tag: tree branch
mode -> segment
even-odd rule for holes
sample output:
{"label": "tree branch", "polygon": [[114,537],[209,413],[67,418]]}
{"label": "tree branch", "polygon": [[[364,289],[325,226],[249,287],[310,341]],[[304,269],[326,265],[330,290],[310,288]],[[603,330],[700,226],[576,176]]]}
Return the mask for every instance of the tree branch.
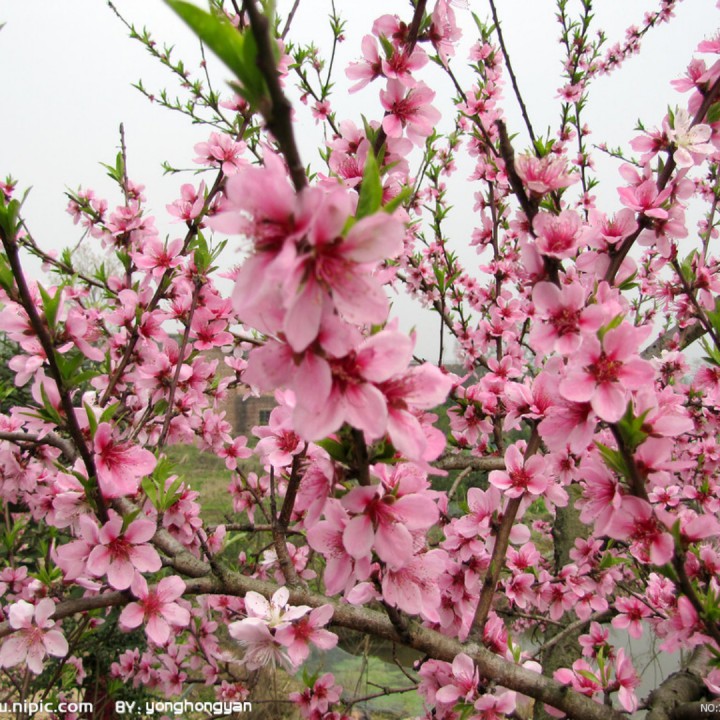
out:
{"label": "tree branch", "polygon": [[248,15],[257,46],[257,65],[265,80],[270,97],[270,103],[264,102],[259,108],[268,128],[277,141],[288,165],[292,181],[296,191],[301,191],[308,183],[296,142],[292,125],[291,112],[292,108],[280,85],[278,73],[268,19],[258,11],[255,0],[244,0],[243,7]]}
{"label": "tree branch", "polygon": [[703,717],[693,713],[689,715],[687,704],[693,703],[701,698],[706,694],[707,690],[701,678],[707,673],[708,668],[709,652],[703,647],[699,647],[694,650],[686,667],[681,670],[670,675],[659,687],[652,691],[646,702],[648,710],[645,720],[676,720]]}

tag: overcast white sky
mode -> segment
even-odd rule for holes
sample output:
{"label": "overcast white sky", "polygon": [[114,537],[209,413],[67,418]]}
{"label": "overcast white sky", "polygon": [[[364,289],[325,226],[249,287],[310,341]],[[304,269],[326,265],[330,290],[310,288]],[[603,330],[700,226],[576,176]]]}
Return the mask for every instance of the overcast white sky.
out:
{"label": "overcast white sky", "polygon": [[[177,196],[181,183],[191,181],[191,176],[162,176],[161,161],[184,167],[192,166],[193,144],[207,138],[209,129],[192,126],[188,119],[152,105],[129,85],[141,78],[148,89],[177,91],[172,77],[127,36],[126,29],[102,0],[4,0],[0,5],[0,66],[3,70],[3,91],[0,115],[0,178],[12,173],[22,188],[33,186],[25,214],[39,243],[58,249],[76,242],[78,234],[65,210],[64,188],[92,187],[115,203],[118,199],[98,162],[111,162],[117,152],[119,123],[124,122],[128,149],[130,178],[146,185],[150,207],[157,213],[160,232],[178,232],[164,217],[164,206]],[[676,21],[648,34],[641,56],[630,60],[617,76],[597,79],[587,113],[596,143],[605,140],[614,145],[626,143],[639,116],[651,127],[660,123],[668,105],[684,102],[667,83],[681,75],[696,44],[716,31],[718,15],[714,0],[686,0],[678,6]],[[561,84],[559,34],[552,0],[498,0],[501,19],[518,78],[537,131],[556,126],[560,106],[554,96]],[[139,27],[146,25],[159,43],[171,43],[190,68],[198,67],[199,53],[197,42],[161,0],[116,0],[121,12]],[[393,11],[410,18],[409,2],[386,0],[335,0],[339,13],[348,20],[347,41],[339,48],[338,69],[360,56],[360,41],[377,15]],[[609,43],[622,39],[626,25],[640,22],[645,10],[658,6],[660,1],[606,0],[597,3],[598,26],[608,31]],[[331,37],[325,19],[330,7],[330,0],[302,0],[290,39],[326,45]],[[339,118],[381,117],[376,86],[349,98],[343,92],[335,102]],[[470,236],[473,219],[458,201],[452,227],[461,240]],[[617,206],[612,165],[597,156],[600,171],[610,178],[604,195],[613,211]],[[457,9],[457,17],[466,34],[466,48],[474,41],[474,25],[469,12]],[[511,130],[519,132],[522,128],[508,85],[506,95]],[[318,163],[316,143],[303,142],[303,161]],[[410,306],[401,305],[405,326],[423,321]],[[307,112],[299,133],[306,140],[317,136]],[[485,0],[470,0],[470,7],[483,18],[490,14]],[[433,86],[451,98],[452,88],[437,75]],[[215,64],[215,85],[221,88],[228,74]],[[457,178],[466,198],[471,199],[474,189]],[[433,341],[423,338],[419,350],[429,354]],[[466,58],[459,56],[453,63],[461,70]],[[287,0],[278,1],[279,10],[292,4]]]}

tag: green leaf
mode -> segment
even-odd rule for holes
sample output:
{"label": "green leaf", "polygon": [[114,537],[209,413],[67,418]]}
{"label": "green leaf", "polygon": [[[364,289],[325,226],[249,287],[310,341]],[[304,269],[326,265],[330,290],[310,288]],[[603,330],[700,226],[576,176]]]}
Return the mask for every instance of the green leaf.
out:
{"label": "green leaf", "polygon": [[55,327],[61,296],[61,288],[58,288],[54,296],[50,296],[43,286],[38,283],[37,287],[42,299],[45,316],[48,326],[51,330]]}
{"label": "green leaf", "polygon": [[45,416],[59,426],[63,424],[63,420],[57,410],[53,407],[43,383],[39,387]]}
{"label": "green leaf", "polygon": [[212,50],[233,73],[242,85],[237,88],[252,106],[256,106],[266,93],[265,83],[257,64],[257,46],[252,31],[239,32],[225,17],[209,13],[183,0],[165,0],[168,5],[188,24],[206,46]]}
{"label": "green leaf", "polygon": [[14,285],[14,276],[4,254],[0,254],[0,285],[6,292],[11,293]]}
{"label": "green leaf", "polygon": [[623,476],[625,476],[629,473],[621,453],[598,442],[596,444],[606,465],[611,469]]}
{"label": "green leaf", "polygon": [[20,226],[19,215],[21,207],[21,203],[16,200],[12,200],[5,205],[4,199],[4,195],[0,192],[0,227],[7,239],[14,240]]}
{"label": "green leaf", "polygon": [[158,488],[156,483],[152,477],[146,477],[141,481],[141,486],[146,495],[154,507],[157,508],[158,506]]}
{"label": "green leaf", "polygon": [[635,272],[620,284],[619,289],[622,292],[626,292],[639,287],[639,283],[634,282],[637,276],[637,270]]}
{"label": "green leaf", "polygon": [[105,409],[102,414],[100,418],[100,423],[108,422],[112,419],[117,409],[119,408],[120,404],[119,402],[112,404]]}
{"label": "green leaf", "polygon": [[322,440],[316,441],[315,444],[323,448],[331,457],[333,459],[339,462],[345,463],[348,461],[347,450],[342,444],[334,440],[328,438]]}
{"label": "green leaf", "polygon": [[394,45],[392,43],[385,35],[381,34],[379,38],[381,45],[385,54],[386,60],[392,57],[395,51]]}
{"label": "green leaf", "polygon": [[623,319],[623,315],[620,314],[615,317],[606,325],[600,328],[597,333],[600,340],[602,341],[604,337],[609,331],[618,327],[622,323]]}
{"label": "green leaf", "polygon": [[706,123],[710,124],[714,124],[720,120],[720,102],[716,102],[709,108],[706,114],[705,119]]}
{"label": "green leaf", "polygon": [[356,216],[359,219],[373,214],[380,209],[382,202],[383,189],[377,162],[373,153],[369,152],[366,160],[359,197]]}
{"label": "green leaf", "polygon": [[720,352],[715,346],[710,344],[705,338],[701,339],[701,343],[704,349],[708,354],[708,355],[704,357],[704,360],[710,364],[720,367]]}
{"label": "green leaf", "polygon": [[382,207],[383,211],[389,214],[393,212],[411,198],[412,194],[412,188],[408,186],[404,186],[399,193],[386,204]]}
{"label": "green leaf", "polygon": [[595,674],[589,671],[582,670],[578,670],[577,673],[583,677],[594,683],[600,684],[599,680]]}
{"label": "green leaf", "polygon": [[649,411],[647,410],[639,416],[635,417],[632,411],[632,403],[628,403],[626,412],[617,425],[621,435],[625,443],[633,452],[640,444],[646,440],[649,434],[642,429]]}
{"label": "green leaf", "polygon": [[91,438],[94,438],[97,429],[98,423],[93,409],[87,402],[83,402],[90,430]]}

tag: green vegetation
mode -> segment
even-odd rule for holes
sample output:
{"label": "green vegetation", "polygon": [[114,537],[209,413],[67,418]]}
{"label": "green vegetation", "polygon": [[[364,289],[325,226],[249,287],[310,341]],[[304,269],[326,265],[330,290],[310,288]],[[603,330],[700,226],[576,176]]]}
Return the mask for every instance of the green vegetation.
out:
{"label": "green vegetation", "polygon": [[202,518],[208,525],[216,525],[227,521],[233,514],[232,501],[228,488],[233,474],[226,468],[224,459],[210,452],[200,450],[196,447],[191,445],[178,445],[167,448],[166,454],[169,460],[175,464],[175,471],[192,489],[200,493],[202,500]]}

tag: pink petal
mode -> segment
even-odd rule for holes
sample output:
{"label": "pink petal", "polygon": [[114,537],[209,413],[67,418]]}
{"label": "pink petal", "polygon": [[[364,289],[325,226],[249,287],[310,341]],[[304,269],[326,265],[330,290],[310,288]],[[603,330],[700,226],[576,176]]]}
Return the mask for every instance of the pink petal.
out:
{"label": "pink petal", "polygon": [[362,219],[353,226],[347,236],[345,243],[340,247],[344,256],[356,262],[362,263],[379,261],[388,258],[394,258],[402,252],[404,229],[401,222],[383,213],[379,213]]}
{"label": "pink petal", "polygon": [[129,556],[132,563],[140,572],[156,572],[161,568],[162,564],[160,557],[156,550],[152,546],[146,545],[138,546],[129,551]]}
{"label": "pink petal", "polygon": [[364,341],[357,353],[357,364],[363,377],[372,382],[383,382],[395,375],[405,371],[412,357],[412,341],[405,335],[391,331],[382,331]]}
{"label": "pink petal", "polygon": [[163,606],[162,615],[170,624],[176,627],[185,627],[190,623],[191,617],[190,612],[176,603],[170,603]]}
{"label": "pink petal", "polygon": [[26,638],[20,635],[13,635],[5,640],[0,651],[0,667],[11,667],[16,665],[25,660],[27,653],[27,645]]}
{"label": "pink petal", "polygon": [[427,446],[427,439],[423,431],[422,426],[416,417],[406,410],[400,410],[389,408],[388,417],[387,431],[394,446],[406,457],[411,460],[418,460],[422,458]]}
{"label": "pink petal", "polygon": [[398,523],[380,523],[374,537],[374,547],[379,557],[392,568],[400,568],[412,557],[413,547],[412,536],[405,525]]}
{"label": "pink petal", "polygon": [[50,630],[44,634],[43,639],[44,646],[48,654],[58,657],[64,657],[69,652],[69,647],[66,639],[59,630]]}
{"label": "pink petal", "polygon": [[153,615],[148,621],[146,627],[146,633],[149,639],[159,645],[164,645],[170,637],[171,629],[167,622],[160,615]]}
{"label": "pink petal", "polygon": [[161,579],[156,589],[157,596],[160,602],[164,604],[178,599],[185,592],[186,586],[183,580],[177,576],[172,576]]}
{"label": "pink petal", "polygon": [[625,413],[627,406],[627,398],[619,383],[605,382],[597,386],[597,389],[591,400],[591,404],[594,410],[599,417],[607,422],[616,422],[622,418]]}
{"label": "pink petal", "polygon": [[131,603],[123,609],[120,615],[119,620],[120,625],[125,628],[131,629],[139,627],[144,622],[145,614],[139,603]]}
{"label": "pink petal", "polygon": [[415,493],[399,498],[392,507],[397,516],[402,519],[405,526],[410,530],[424,530],[437,523],[439,516],[439,511],[435,502],[428,496]]}
{"label": "pink petal", "polygon": [[134,578],[135,572],[134,566],[128,561],[116,561],[108,565],[107,574],[108,584],[112,587],[118,590],[124,590],[130,587]]}
{"label": "pink petal", "polygon": [[312,633],[311,640],[314,645],[320,649],[327,650],[334,648],[338,642],[338,636],[330,631],[324,629],[320,629]]}
{"label": "pink petal", "polygon": [[152,520],[138,519],[129,524],[124,534],[125,539],[129,542],[135,544],[141,544],[149,542],[153,537],[156,531],[156,525]]}
{"label": "pink petal", "polygon": [[295,352],[302,352],[318,337],[323,304],[323,292],[314,278],[308,278],[303,287],[290,306],[284,320],[283,326],[287,340]]}
{"label": "pink petal", "polygon": [[367,383],[348,387],[345,396],[345,418],[348,423],[365,432],[369,440],[373,440],[383,436],[386,430],[388,413],[385,396],[374,386]]}
{"label": "pink petal", "polygon": [[358,558],[369,555],[375,538],[371,520],[367,515],[359,515],[349,521],[343,533],[343,544],[346,550],[351,557]]}

